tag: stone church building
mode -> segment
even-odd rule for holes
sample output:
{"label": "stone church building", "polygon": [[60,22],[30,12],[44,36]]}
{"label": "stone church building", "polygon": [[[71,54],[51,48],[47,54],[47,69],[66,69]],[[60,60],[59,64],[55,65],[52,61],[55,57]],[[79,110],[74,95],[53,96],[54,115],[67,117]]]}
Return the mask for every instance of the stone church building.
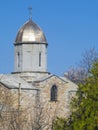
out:
{"label": "stone church building", "polygon": [[[70,102],[71,98],[75,93],[77,89],[77,85],[72,82],[65,77],[60,77],[56,75],[49,73],[47,67],[47,51],[48,43],[44,34],[40,27],[35,23],[33,22],[31,18],[19,29],[14,44],[14,56],[15,62],[14,60],[15,67],[15,71],[10,74],[0,74],[0,91],[4,89],[6,91],[11,93],[12,95],[12,99],[16,99],[13,102],[13,107],[14,107],[20,110],[25,110],[29,118],[28,120],[31,121],[31,116],[33,121],[34,121],[36,117],[38,121],[38,118],[41,118],[40,124],[43,125],[40,129],[46,130],[51,129],[51,125],[53,120],[57,117],[67,117],[70,113]],[[29,112],[27,113],[27,109],[25,108],[28,108]],[[34,130],[32,129],[30,128],[30,130]],[[38,125],[38,123],[35,124]],[[30,127],[30,122],[29,125]]]}

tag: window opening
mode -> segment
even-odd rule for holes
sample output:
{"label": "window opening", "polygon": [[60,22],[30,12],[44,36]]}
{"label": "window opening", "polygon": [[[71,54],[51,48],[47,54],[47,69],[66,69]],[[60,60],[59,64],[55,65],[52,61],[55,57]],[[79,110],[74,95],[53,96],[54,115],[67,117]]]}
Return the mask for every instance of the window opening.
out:
{"label": "window opening", "polygon": [[20,53],[18,51],[18,67],[20,67]]}
{"label": "window opening", "polygon": [[53,85],[51,89],[51,101],[57,101],[57,86],[55,85]]}
{"label": "window opening", "polygon": [[41,51],[39,54],[39,66],[41,66]]}

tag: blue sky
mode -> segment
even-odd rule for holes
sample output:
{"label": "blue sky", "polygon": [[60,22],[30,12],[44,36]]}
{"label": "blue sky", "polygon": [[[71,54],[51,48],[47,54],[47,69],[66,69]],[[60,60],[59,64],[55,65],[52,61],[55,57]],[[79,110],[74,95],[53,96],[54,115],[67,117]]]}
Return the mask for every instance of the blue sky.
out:
{"label": "blue sky", "polygon": [[1,0],[0,3],[0,56],[0,73],[9,73],[14,71],[14,48],[13,44],[17,33],[20,27],[27,21],[29,17],[28,8],[30,6],[32,6],[33,10],[33,21],[35,22],[41,27],[45,34],[49,45],[48,48],[48,71],[58,75],[61,75],[66,71],[72,66],[74,66],[81,60],[83,52],[90,49],[91,48],[95,47],[96,51],[98,51],[98,0],[39,0],[6,0]]}

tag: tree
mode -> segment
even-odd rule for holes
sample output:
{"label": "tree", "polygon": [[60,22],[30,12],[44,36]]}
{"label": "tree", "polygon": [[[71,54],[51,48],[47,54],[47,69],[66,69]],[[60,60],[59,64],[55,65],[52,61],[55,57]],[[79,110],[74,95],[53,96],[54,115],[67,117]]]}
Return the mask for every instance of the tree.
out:
{"label": "tree", "polygon": [[74,68],[70,68],[70,70],[68,70],[67,74],[64,74],[65,78],[66,77],[73,82],[77,84],[82,83],[83,83],[88,74],[85,70],[84,68],[79,68],[81,67],[76,68],[72,67]]}
{"label": "tree", "polygon": [[51,129],[51,125],[52,126],[50,122],[51,118],[49,109],[46,107],[46,103],[45,102],[41,102],[40,99],[34,107],[33,106],[35,116],[33,115],[31,115],[31,124],[30,122],[31,129],[29,130],[47,130]]}
{"label": "tree", "polygon": [[0,82],[0,129],[5,129],[7,124],[8,124],[8,122],[9,114],[8,114],[10,111],[11,105],[12,103],[11,94],[8,90],[7,88],[3,88],[3,86]]}
{"label": "tree", "polygon": [[[42,102],[40,98],[39,93],[36,95],[36,99],[33,103],[32,101],[34,100],[29,100],[31,98],[32,99],[33,99],[34,96],[32,92],[31,91],[31,95],[29,91],[30,98],[29,96],[28,97],[28,92],[21,91],[21,95],[18,90],[18,89],[14,92],[11,91],[2,84],[0,82],[0,130],[2,129],[3,130],[45,130],[43,129],[47,130],[51,129],[52,125],[52,120],[51,116],[50,111],[47,106],[47,104],[46,102]],[[22,106],[21,101],[18,101],[22,99],[22,103],[24,99],[28,101],[27,104],[25,102],[25,106]],[[21,98],[19,96],[20,94]],[[54,114],[55,116],[55,113]]]}
{"label": "tree", "polygon": [[65,118],[60,118],[56,117],[58,118],[53,122],[53,130],[67,130],[67,123]]}
{"label": "tree", "polygon": [[87,78],[89,76],[90,72],[91,69],[94,62],[98,60],[98,54],[94,48],[89,49],[91,50],[86,50],[82,56],[82,59],[78,65],[79,66],[75,68],[75,67],[70,68],[67,73],[64,74],[64,76],[71,80],[73,82],[77,84],[82,83],[86,80],[84,79]]}
{"label": "tree", "polygon": [[[0,129],[5,130],[25,130],[24,128],[26,127],[27,119],[27,114],[24,114],[28,111],[26,109],[22,110],[20,110],[15,106],[15,102],[16,101],[12,100],[16,98],[15,94],[13,95],[9,89],[5,87],[4,86],[4,85],[0,83]],[[17,102],[17,99],[16,100]]]}
{"label": "tree", "polygon": [[80,62],[79,66],[81,67],[79,68],[84,68],[87,74],[91,72],[90,71],[94,62],[96,62],[98,59],[98,52],[94,49],[96,48],[92,48],[90,49],[85,51],[83,55],[81,56],[83,57],[81,61]]}
{"label": "tree", "polygon": [[[62,123],[65,124],[61,130],[98,130],[98,61],[96,62],[92,65],[92,69],[90,70],[90,74],[89,76],[83,84],[80,84],[78,89],[76,98],[74,98],[71,105],[72,105],[72,113],[68,119],[67,120],[63,120]],[[56,127],[56,123],[58,123],[57,121],[59,121],[60,124],[60,122],[58,119],[55,124],[54,127],[54,128]]]}

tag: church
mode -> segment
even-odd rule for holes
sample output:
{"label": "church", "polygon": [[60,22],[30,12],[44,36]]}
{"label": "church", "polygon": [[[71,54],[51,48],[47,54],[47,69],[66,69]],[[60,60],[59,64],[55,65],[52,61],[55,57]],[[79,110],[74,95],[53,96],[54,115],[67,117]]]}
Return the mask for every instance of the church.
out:
{"label": "church", "polygon": [[[75,93],[77,90],[77,85],[72,82],[65,77],[60,77],[50,73],[52,72],[48,72],[47,63],[47,51],[48,43],[46,39],[45,35],[41,28],[35,23],[33,22],[32,18],[28,18],[30,19],[25,23],[22,26],[19,30],[15,39],[14,46],[14,59],[15,71],[10,74],[0,74],[0,84],[1,98],[3,94],[3,93],[7,94],[9,93],[12,95],[10,96],[12,100],[10,102],[8,101],[7,103],[7,107],[10,103],[12,101],[14,105],[11,107],[16,108],[20,111],[24,111],[24,112],[23,116],[25,120],[29,121],[29,125],[28,130],[34,130],[30,128],[30,123],[35,129],[40,126],[40,130],[51,130],[52,128],[52,124],[53,120],[57,117],[62,117],[67,118],[70,113],[70,103],[72,96],[76,94]],[[22,125],[22,128],[25,130],[27,125],[26,126]],[[3,128],[2,124],[1,123],[1,128],[6,129],[8,124],[6,124],[6,128]],[[2,105],[1,100],[0,102],[0,106]],[[21,120],[18,121],[22,124]],[[27,116],[28,114],[28,119],[26,118]],[[9,121],[5,123],[10,123]],[[16,126],[14,121],[14,124],[12,124]],[[10,130],[12,130],[11,127]]]}

